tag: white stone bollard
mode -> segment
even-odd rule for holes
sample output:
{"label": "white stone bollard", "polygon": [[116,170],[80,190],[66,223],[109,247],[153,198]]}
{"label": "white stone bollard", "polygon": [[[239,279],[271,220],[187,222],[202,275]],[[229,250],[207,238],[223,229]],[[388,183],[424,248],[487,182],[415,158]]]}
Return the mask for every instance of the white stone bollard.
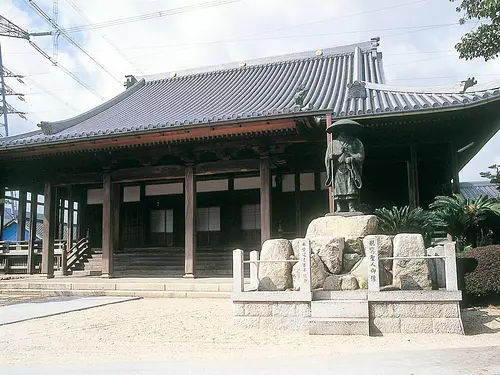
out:
{"label": "white stone bollard", "polygon": [[456,251],[455,249],[456,243],[451,241],[444,244],[445,263],[446,291],[458,291],[458,281],[456,263]]}
{"label": "white stone bollard", "polygon": [[239,249],[233,250],[233,285],[232,289],[233,293],[244,292],[244,280],[243,257],[243,250]]}
{"label": "white stone bollard", "polygon": [[[255,263],[250,262],[250,283],[251,289],[257,289],[258,287],[259,282],[258,277],[258,271],[259,263],[255,262]],[[259,252],[255,250],[250,252],[250,261],[258,261],[259,259]]]}
{"label": "white stone bollard", "polygon": [[373,238],[369,238],[367,242],[368,242],[368,248],[365,247],[366,255],[368,258],[369,265],[368,270],[368,291],[380,291],[379,268],[378,246],[377,241]]}

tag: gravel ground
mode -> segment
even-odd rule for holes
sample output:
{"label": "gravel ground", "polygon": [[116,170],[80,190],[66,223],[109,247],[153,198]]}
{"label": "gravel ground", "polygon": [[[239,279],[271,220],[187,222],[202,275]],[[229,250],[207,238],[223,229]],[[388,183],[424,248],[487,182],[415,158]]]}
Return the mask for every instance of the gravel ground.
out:
{"label": "gravel ground", "polygon": [[464,312],[464,322],[469,336],[449,335],[388,335],[383,337],[341,336],[310,336],[304,333],[267,330],[250,330],[234,327],[232,323],[232,309],[230,300],[203,299],[144,299],[74,312],[0,327],[0,365],[55,363],[98,363],[122,361],[161,361],[192,358],[255,358],[284,356],[350,354],[371,352],[468,347],[500,346],[500,309],[470,309]]}

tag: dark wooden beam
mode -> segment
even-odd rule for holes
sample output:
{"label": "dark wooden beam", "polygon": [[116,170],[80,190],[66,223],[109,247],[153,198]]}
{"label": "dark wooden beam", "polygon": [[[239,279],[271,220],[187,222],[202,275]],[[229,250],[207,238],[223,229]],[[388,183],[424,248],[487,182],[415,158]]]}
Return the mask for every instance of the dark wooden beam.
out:
{"label": "dark wooden beam", "polygon": [[257,159],[246,159],[242,160],[233,160],[210,162],[197,164],[195,167],[195,175],[207,175],[229,173],[241,172],[254,171],[258,171],[260,167],[260,161]]}
{"label": "dark wooden beam", "polygon": [[8,156],[9,158],[44,155],[63,153],[73,153],[79,151],[92,151],[113,148],[125,147],[151,144],[155,145],[163,143],[176,143],[188,141],[195,141],[212,139],[237,137],[239,138],[253,135],[262,136],[268,134],[270,135],[295,132],[296,128],[295,121],[291,118],[286,119],[227,124],[228,125],[214,125],[192,126],[186,129],[177,127],[146,133],[139,135],[124,135],[120,137],[107,137],[97,138],[93,140],[84,139],[80,141],[76,140],[72,142],[63,142],[49,146],[45,145],[41,145],[34,147],[27,147],[16,149],[0,150],[0,154],[3,158]]}
{"label": "dark wooden beam", "polygon": [[260,193],[260,201],[261,223],[261,243],[263,243],[267,240],[271,238],[271,177],[270,168],[269,157],[265,156],[260,159],[260,180],[261,184]]}
{"label": "dark wooden beam", "polygon": [[111,178],[111,173],[105,172],[103,175],[103,198],[102,221],[102,277],[112,277],[113,271],[113,253],[114,237],[113,230],[114,232],[113,217],[113,191],[114,193],[113,184]]}
{"label": "dark wooden beam", "polygon": [[113,183],[113,197],[112,202],[113,208],[112,206],[113,213],[112,218],[113,216],[113,246],[114,252],[120,248],[120,209],[122,201],[122,185],[118,183]]}
{"label": "dark wooden beam", "polygon": [[415,145],[410,146],[410,159],[407,163],[408,185],[409,201],[409,205],[411,209],[416,209],[419,205],[419,191],[418,168],[418,158],[417,149]]}
{"label": "dark wooden beam", "polygon": [[111,172],[111,177],[114,182],[127,182],[151,180],[157,180],[174,179],[183,178],[185,174],[184,170],[184,166],[178,165],[166,165],[164,166],[159,166],[143,167],[131,168],[116,170]]}
{"label": "dark wooden beam", "polygon": [[27,192],[26,190],[20,190],[19,193],[18,218],[17,227],[17,240],[20,241],[25,241],[26,215]]}
{"label": "dark wooden beam", "polygon": [[44,214],[43,223],[44,229],[43,233],[42,264],[42,268],[41,273],[48,278],[54,278],[54,247],[55,227],[56,205],[55,189],[50,182],[46,182],[44,189]]}
{"label": "dark wooden beam", "polygon": [[456,145],[454,142],[450,142],[450,147],[449,145],[450,151],[451,165],[453,182],[452,183],[452,191],[455,195],[460,193],[459,174],[458,155]]}
{"label": "dark wooden beam", "polygon": [[300,172],[296,171],[295,174],[295,190],[294,194],[295,202],[295,218],[296,230],[296,234],[297,238],[302,236],[301,229],[302,224],[301,223],[301,204],[300,177]]}
{"label": "dark wooden beam", "polygon": [[28,249],[27,272],[29,274],[33,274],[35,269],[34,258],[36,239],[37,241],[37,235],[36,231],[37,223],[38,195],[38,191],[36,189],[32,189],[31,192],[30,215],[30,223],[29,238]]}
{"label": "dark wooden beam", "polygon": [[54,185],[57,186],[80,185],[89,184],[98,184],[102,183],[102,173],[83,173],[81,174],[64,174],[58,175],[54,177]]}
{"label": "dark wooden beam", "polygon": [[194,168],[191,164],[185,167],[185,273],[184,277],[189,278],[195,277],[196,267],[196,177],[194,172]]}

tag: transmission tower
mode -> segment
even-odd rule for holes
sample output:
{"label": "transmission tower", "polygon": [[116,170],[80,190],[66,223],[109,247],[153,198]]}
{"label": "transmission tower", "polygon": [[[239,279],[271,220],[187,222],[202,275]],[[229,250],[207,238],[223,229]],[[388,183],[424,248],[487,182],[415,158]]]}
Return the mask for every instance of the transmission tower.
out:
{"label": "transmission tower", "polygon": [[[20,76],[13,73],[5,67],[3,66],[1,44],[0,45],[0,83],[1,99],[0,108],[3,119],[3,124],[0,123],[0,125],[4,127],[5,131],[5,136],[9,136],[8,119],[7,114],[16,114],[26,120],[25,113],[17,110],[6,101],[6,96],[16,96],[20,101],[25,101],[23,94],[15,92],[12,88],[5,83],[5,78],[9,77],[16,78],[19,82],[24,84]],[[39,33],[30,33],[11,22],[0,15],[0,36],[3,36],[16,38],[30,40],[30,36],[38,36],[51,35],[51,32]]]}

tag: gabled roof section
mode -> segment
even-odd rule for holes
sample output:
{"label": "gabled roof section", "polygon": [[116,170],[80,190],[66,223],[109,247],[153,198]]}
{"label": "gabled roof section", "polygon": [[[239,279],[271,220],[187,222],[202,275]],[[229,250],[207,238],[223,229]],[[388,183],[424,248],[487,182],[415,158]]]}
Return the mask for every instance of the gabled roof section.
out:
{"label": "gabled roof section", "polygon": [[182,126],[227,123],[231,122],[297,116],[328,112],[331,108],[341,112],[347,110],[348,84],[360,80],[376,83],[385,83],[381,60],[381,54],[377,52],[378,38],[363,43],[236,63],[157,76],[144,77],[115,98],[83,114],[67,120],[40,123],[43,133],[25,138],[0,141],[0,147],[10,147],[67,141],[71,140],[141,132],[154,132],[160,129],[167,130]]}
{"label": "gabled roof section", "polygon": [[367,42],[306,52],[177,72],[143,77],[119,95],[94,109],[70,119],[54,122],[41,122],[42,132],[23,137],[0,139],[0,148],[16,148],[68,142],[76,140],[87,140],[182,129],[193,126],[209,126],[325,114],[332,113],[334,118],[355,118],[456,109],[500,99],[500,81],[466,88],[461,85],[419,88],[392,86],[386,84],[381,53],[377,51],[379,39],[375,38]]}

